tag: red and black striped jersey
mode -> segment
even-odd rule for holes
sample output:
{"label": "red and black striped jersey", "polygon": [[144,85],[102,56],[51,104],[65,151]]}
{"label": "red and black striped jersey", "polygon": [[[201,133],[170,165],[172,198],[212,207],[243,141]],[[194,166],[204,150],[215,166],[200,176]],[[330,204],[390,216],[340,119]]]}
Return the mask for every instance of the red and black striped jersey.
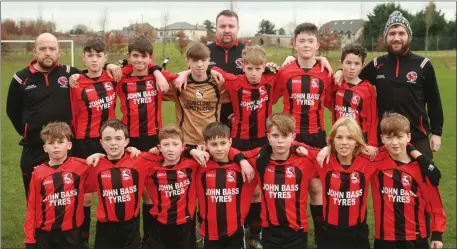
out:
{"label": "red and black striped jersey", "polygon": [[103,123],[108,120],[116,117],[115,109],[116,101],[116,82],[111,79],[104,70],[101,76],[96,78],[90,78],[85,74],[81,74],[79,80],[78,78],[79,88],[70,88],[70,94],[72,117],[72,121],[76,139],[100,138],[100,128]]}
{"label": "red and black striped jersey", "polygon": [[255,187],[258,185],[256,180],[244,183],[242,178],[240,166],[233,162],[223,164],[208,160],[206,167],[200,167],[197,172],[196,179],[196,185],[199,208],[199,217],[201,218],[200,233],[204,238],[211,240],[218,240],[223,237],[230,237],[243,226],[250,207],[252,197]]}
{"label": "red and black striped jersey", "polygon": [[77,158],[69,157],[62,165],[54,167],[49,166],[47,163],[42,164],[34,169],[31,180],[27,206],[26,220],[24,225],[25,239],[25,244],[32,244],[36,243],[35,236],[35,230],[38,229],[46,231],[56,230],[65,231],[71,230],[80,227],[83,222],[84,215],[83,211],[84,193],[89,192],[92,187],[88,180],[89,172],[94,169],[86,165],[84,160]]}
{"label": "red and black striped jersey", "polygon": [[300,134],[314,134],[325,130],[323,115],[324,106],[330,108],[331,90],[331,86],[333,83],[333,77],[328,77],[328,71],[321,72],[321,65],[318,61],[311,70],[300,68],[298,61],[287,65],[281,68],[278,73],[278,78],[274,88],[273,105],[277,102],[280,97],[283,97],[283,112],[292,114],[296,121],[295,133]]}
{"label": "red and black striped jersey", "polygon": [[118,222],[127,221],[138,216],[140,208],[140,202],[144,188],[149,167],[158,160],[157,157],[149,153],[142,153],[139,157],[132,158],[126,153],[119,161],[114,164],[106,158],[101,158],[98,164],[93,172],[90,176],[91,186],[95,186],[91,190],[91,192],[97,192],[99,202],[96,213],[97,220],[101,222]]}
{"label": "red and black striped jersey", "polygon": [[178,164],[168,167],[161,166],[160,161],[154,164],[149,170],[148,177],[146,181],[146,189],[154,204],[149,213],[162,224],[174,224],[181,225],[193,220],[196,206],[195,180],[195,176],[198,166],[199,166],[197,162],[191,159],[182,158]]}
{"label": "red and black striped jersey", "polygon": [[[151,74],[144,76],[138,76],[124,75],[123,77],[117,86],[117,92],[121,102],[122,122],[129,127],[130,137],[151,136],[157,135],[159,130],[162,126],[162,113],[161,115],[162,98],[163,94],[158,90],[154,76]],[[178,75],[169,73],[164,70],[162,72],[164,76],[169,82],[178,77]]]}
{"label": "red and black striped jersey", "polygon": [[267,166],[256,165],[256,159],[261,148],[259,148],[243,153],[252,165],[256,166],[257,176],[261,189],[261,203],[262,209],[261,213],[262,227],[277,226],[287,226],[296,231],[300,230],[306,232],[308,231],[308,218],[307,214],[308,198],[308,188],[309,180],[318,176],[313,158],[307,157],[301,157],[295,154],[291,154],[287,160],[281,161],[270,160]]}
{"label": "red and black striped jersey", "polygon": [[380,160],[378,163],[384,164],[386,168],[384,170],[376,172],[371,181],[372,189],[372,195],[375,217],[375,239],[391,241],[404,240],[416,240],[425,238],[429,236],[431,230],[433,238],[436,236],[441,237],[446,225],[446,217],[438,187],[432,186],[428,179],[424,179],[421,173],[419,164],[415,161],[406,164],[402,164],[395,161],[388,155],[384,160]]}
{"label": "red and black striped jersey", "polygon": [[377,131],[378,120],[377,116],[376,95],[375,89],[371,83],[365,80],[356,85],[346,83],[344,80],[340,87],[333,85],[331,102],[332,120],[332,124],[342,117],[351,117],[355,119],[360,126],[369,145],[374,146],[378,146]]}
{"label": "red and black striped jersey", "polygon": [[266,119],[272,114],[272,92],[277,78],[275,74],[263,74],[259,84],[255,85],[250,84],[244,74],[240,75],[235,75],[227,73],[216,67],[211,68],[222,73],[225,80],[224,84],[230,97],[232,104],[234,115],[231,131],[231,137],[241,139],[251,139],[262,138],[266,136]]}

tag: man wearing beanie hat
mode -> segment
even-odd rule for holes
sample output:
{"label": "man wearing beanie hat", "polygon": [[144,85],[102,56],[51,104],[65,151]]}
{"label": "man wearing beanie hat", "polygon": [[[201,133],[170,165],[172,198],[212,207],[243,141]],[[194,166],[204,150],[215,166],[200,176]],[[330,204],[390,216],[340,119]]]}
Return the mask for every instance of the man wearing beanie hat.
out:
{"label": "man wearing beanie hat", "polygon": [[[408,20],[398,11],[394,11],[389,17],[383,32],[383,36],[388,54],[378,57],[376,57],[364,67],[359,77],[368,80],[376,86],[377,96],[378,117],[381,119],[384,113],[390,111],[397,112],[405,116],[410,120],[411,126],[411,143],[423,154],[433,159],[433,153],[439,150],[441,143],[442,128],[444,122],[442,105],[434,69],[429,59],[413,53],[410,49],[410,44],[412,37],[412,32]],[[335,83],[340,84],[342,77],[342,72],[335,72]]]}

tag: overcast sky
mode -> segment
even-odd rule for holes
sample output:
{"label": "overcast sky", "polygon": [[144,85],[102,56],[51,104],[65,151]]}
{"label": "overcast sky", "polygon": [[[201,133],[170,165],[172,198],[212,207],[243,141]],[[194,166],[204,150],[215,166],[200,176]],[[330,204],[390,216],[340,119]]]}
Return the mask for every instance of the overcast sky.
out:
{"label": "overcast sky", "polygon": [[[36,19],[41,8],[44,20],[54,20],[59,31],[67,31],[77,24],[81,23],[96,31],[100,30],[100,17],[103,9],[108,8],[108,21],[106,30],[119,29],[134,23],[148,22],[154,27],[162,27],[161,14],[169,9],[169,23],[185,21],[192,24],[201,23],[206,19],[213,21],[219,11],[229,8],[229,2],[130,2],[124,2],[10,2],[1,2],[1,19],[11,18],[15,20],[26,19]],[[382,2],[287,2],[274,1],[270,2],[235,2],[235,7],[240,19],[240,36],[249,36],[255,34],[259,22],[263,19],[267,19],[273,22],[277,28],[283,27],[287,30],[291,29],[291,23],[296,15],[296,23],[312,22],[319,26],[331,20],[356,19],[372,11],[375,6]],[[436,2],[437,8],[442,11],[447,19],[455,20],[456,2]],[[414,13],[424,8],[427,2],[397,2],[404,8]]]}

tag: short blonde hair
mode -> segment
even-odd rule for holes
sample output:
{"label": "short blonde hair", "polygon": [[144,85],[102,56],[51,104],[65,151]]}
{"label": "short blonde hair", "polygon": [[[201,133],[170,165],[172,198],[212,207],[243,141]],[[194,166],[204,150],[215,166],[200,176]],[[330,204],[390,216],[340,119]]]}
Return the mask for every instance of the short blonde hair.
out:
{"label": "short blonde hair", "polygon": [[327,143],[331,148],[331,153],[335,154],[336,156],[336,151],[334,142],[337,132],[338,128],[342,127],[346,127],[349,133],[351,138],[355,140],[357,144],[355,150],[354,148],[353,155],[354,157],[358,155],[366,145],[361,128],[360,127],[354,119],[349,117],[345,117],[340,119],[335,122],[327,138]]}
{"label": "short blonde hair", "polygon": [[210,57],[210,53],[211,53],[209,49],[206,45],[201,42],[192,42],[187,46],[186,51],[186,58],[189,58],[195,61],[198,60],[202,60],[207,59]]}
{"label": "short blonde hair", "polygon": [[247,46],[243,49],[242,54],[242,60],[244,64],[245,65],[249,63],[255,65],[261,65],[265,64],[266,60],[266,55],[265,51],[261,46],[255,45],[253,46]]}
{"label": "short blonde hair", "polygon": [[276,126],[277,128],[283,136],[286,136],[290,134],[295,132],[295,120],[293,116],[289,114],[285,113],[274,113],[269,117],[267,118],[266,123],[267,132],[270,132],[273,127]]}
{"label": "short blonde hair", "polygon": [[69,141],[71,141],[72,133],[70,126],[66,123],[64,122],[52,122],[43,127],[43,128],[40,133],[40,137],[44,143],[48,142],[52,143],[58,139],[62,141],[66,138]]}
{"label": "short blonde hair", "polygon": [[180,139],[182,143],[184,141],[184,137],[183,133],[181,129],[178,125],[174,124],[169,124],[159,130],[158,136],[158,140],[159,142],[165,139],[172,138]]}
{"label": "short blonde hair", "polygon": [[380,123],[381,134],[384,135],[399,135],[399,133],[406,133],[406,134],[410,133],[410,123],[408,119],[404,116],[398,113],[394,112],[386,112],[385,114],[384,112],[382,119]]}

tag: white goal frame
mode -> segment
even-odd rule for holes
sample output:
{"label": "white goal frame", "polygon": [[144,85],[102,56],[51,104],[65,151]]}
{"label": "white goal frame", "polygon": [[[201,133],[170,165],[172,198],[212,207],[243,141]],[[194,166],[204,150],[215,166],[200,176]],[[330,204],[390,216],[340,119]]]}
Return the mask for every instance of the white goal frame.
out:
{"label": "white goal frame", "polygon": [[[68,42],[71,44],[71,66],[74,67],[74,41],[72,40],[58,40],[59,43]],[[1,43],[35,43],[35,40],[1,40]]]}

